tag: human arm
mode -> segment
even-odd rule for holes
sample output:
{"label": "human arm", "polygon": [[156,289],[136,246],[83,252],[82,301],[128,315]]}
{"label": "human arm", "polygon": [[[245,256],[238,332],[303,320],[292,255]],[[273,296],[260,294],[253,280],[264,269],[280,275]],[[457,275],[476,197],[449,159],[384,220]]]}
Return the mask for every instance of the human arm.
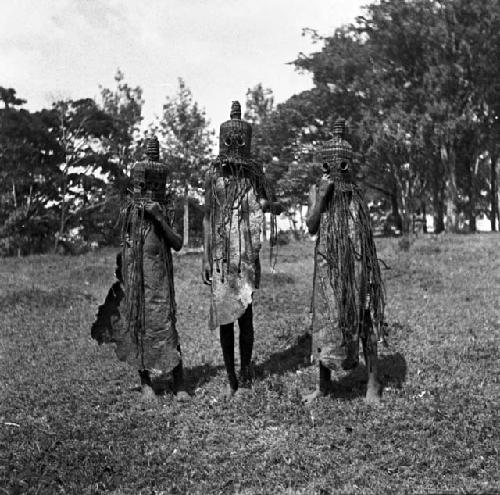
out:
{"label": "human arm", "polygon": [[181,249],[183,242],[183,237],[175,232],[166,220],[166,219],[160,206],[157,202],[151,202],[146,204],[145,209],[151,216],[161,228],[164,237],[167,242],[175,251],[179,251]]}
{"label": "human arm", "polygon": [[316,196],[314,202],[310,195],[310,205],[308,218],[306,220],[306,224],[311,235],[315,235],[319,228],[321,215],[325,210],[334,187],[333,183],[323,177],[318,188],[316,188]]}

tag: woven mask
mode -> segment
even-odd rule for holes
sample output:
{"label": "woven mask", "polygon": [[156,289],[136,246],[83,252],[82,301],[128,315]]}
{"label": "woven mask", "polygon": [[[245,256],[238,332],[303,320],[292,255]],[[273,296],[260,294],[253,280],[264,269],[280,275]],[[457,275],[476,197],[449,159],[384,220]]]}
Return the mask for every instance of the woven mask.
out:
{"label": "woven mask", "polygon": [[331,179],[348,182],[352,182],[352,176],[351,171],[353,159],[352,147],[349,142],[344,139],[347,133],[347,127],[344,119],[338,119],[333,126],[333,138],[323,144],[320,154],[323,165],[324,171],[329,173]]}
{"label": "woven mask", "polygon": [[247,122],[241,120],[241,107],[238,101],[233,101],[231,106],[230,119],[220,125],[219,150],[219,155],[229,162],[238,162],[250,158],[252,131],[251,125]]}
{"label": "woven mask", "polygon": [[159,143],[157,137],[147,138],[146,149],[147,161],[139,162],[135,164],[132,170],[133,194],[134,203],[139,204],[152,201],[164,204],[166,201],[166,184],[168,168],[165,164],[159,162]]}

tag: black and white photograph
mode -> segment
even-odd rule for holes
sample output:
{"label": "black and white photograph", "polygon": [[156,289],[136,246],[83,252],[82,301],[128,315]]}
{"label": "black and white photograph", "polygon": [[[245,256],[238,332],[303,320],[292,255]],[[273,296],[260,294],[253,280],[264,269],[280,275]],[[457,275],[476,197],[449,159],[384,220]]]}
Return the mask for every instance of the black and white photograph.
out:
{"label": "black and white photograph", "polygon": [[0,0],[0,495],[500,495],[500,0]]}

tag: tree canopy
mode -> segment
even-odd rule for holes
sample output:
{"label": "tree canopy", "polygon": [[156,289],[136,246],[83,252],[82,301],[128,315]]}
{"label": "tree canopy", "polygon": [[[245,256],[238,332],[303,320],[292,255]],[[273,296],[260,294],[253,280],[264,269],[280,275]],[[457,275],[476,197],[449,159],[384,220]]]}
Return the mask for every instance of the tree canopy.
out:
{"label": "tree canopy", "polygon": [[[304,34],[312,37],[318,50],[308,54],[300,53],[292,63],[296,70],[312,75],[313,87],[276,105],[272,90],[260,84],[247,90],[245,118],[254,125],[253,154],[261,161],[280,198],[291,210],[307,202],[308,190],[322,172],[315,157],[321,142],[329,138],[333,122],[339,117],[347,118],[356,155],[358,177],[372,205],[378,205],[405,232],[409,232],[414,215],[432,213],[435,231],[465,229],[475,231],[477,215],[487,215],[494,229],[498,218],[498,170],[500,118],[500,2],[496,0],[382,0],[366,6],[362,15],[325,37],[308,28]],[[208,119],[185,82],[180,78],[176,94],[167,96],[159,119],[144,126],[142,119],[143,93],[140,86],[130,86],[121,70],[116,71],[114,89],[100,87],[99,101],[83,98],[55,102],[52,107],[32,113],[24,108],[26,100],[11,87],[0,87],[0,254],[42,252],[50,249],[72,229],[79,228],[84,239],[109,243],[116,239],[116,223],[121,202],[127,190],[131,164],[142,157],[146,127],[160,138],[163,159],[170,165],[172,191],[184,202],[187,223],[188,196],[197,197],[210,156],[213,136]]]}
{"label": "tree canopy", "polygon": [[[469,230],[475,230],[475,217],[481,213],[487,214],[495,225],[496,203],[496,159],[498,155],[499,67],[497,62],[500,46],[500,6],[498,1],[470,2],[463,0],[383,0],[365,7],[365,14],[323,38],[312,30],[306,31],[322,49],[310,54],[300,54],[294,62],[296,69],[313,75],[314,88],[294,96],[267,114],[265,120],[256,124],[265,127],[266,140],[275,144],[272,155],[287,171],[282,174],[281,187],[286,190],[286,181],[297,174],[304,181],[314,181],[315,174],[304,174],[302,170],[321,141],[327,138],[333,122],[340,116],[348,119],[352,133],[351,140],[359,153],[359,176],[364,186],[389,203],[404,229],[408,229],[410,217],[423,210],[434,213],[436,230],[455,230],[467,223]],[[302,201],[298,190],[294,195],[296,201]]]}

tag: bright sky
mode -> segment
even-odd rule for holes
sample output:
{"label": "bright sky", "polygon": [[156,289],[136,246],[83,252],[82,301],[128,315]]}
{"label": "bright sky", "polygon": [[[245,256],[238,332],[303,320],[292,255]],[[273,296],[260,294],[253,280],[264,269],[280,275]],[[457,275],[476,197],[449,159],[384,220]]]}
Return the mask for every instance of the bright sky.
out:
{"label": "bright sky", "polygon": [[321,48],[302,35],[302,28],[312,28],[325,35],[332,33],[334,28],[354,20],[361,12],[361,6],[370,2],[363,0],[37,0],[0,0],[0,86],[16,88],[18,96],[28,100],[27,107],[33,110],[49,106],[54,99],[63,97],[78,98],[99,96],[99,85],[114,88],[113,77],[118,67],[125,73],[126,81],[133,86],[140,85],[144,91],[144,115],[146,124],[161,112],[166,95],[176,93],[178,77],[182,77],[193,92],[195,99],[206,112],[214,128],[228,118],[231,100],[238,99],[243,105],[247,89],[261,82],[274,91],[276,103],[312,86],[310,75],[296,73],[287,63],[295,59],[300,51],[310,53]]}

